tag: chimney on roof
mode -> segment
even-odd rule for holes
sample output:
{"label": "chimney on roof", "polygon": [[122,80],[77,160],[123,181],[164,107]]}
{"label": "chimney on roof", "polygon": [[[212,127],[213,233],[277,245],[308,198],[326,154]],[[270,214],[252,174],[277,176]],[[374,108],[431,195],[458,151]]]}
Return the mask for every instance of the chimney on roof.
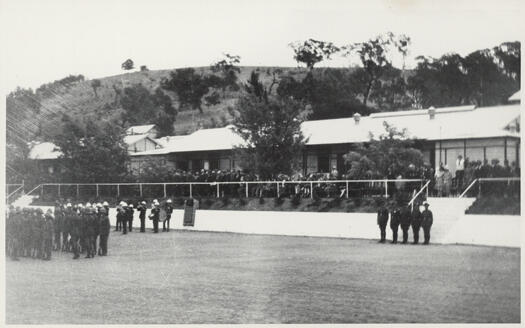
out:
{"label": "chimney on roof", "polygon": [[358,113],[355,113],[353,116],[355,123],[355,125],[358,125],[360,121],[361,117],[362,116]]}
{"label": "chimney on roof", "polygon": [[431,119],[431,120],[435,118],[435,113],[436,111],[434,107],[432,106],[428,108],[429,119]]}

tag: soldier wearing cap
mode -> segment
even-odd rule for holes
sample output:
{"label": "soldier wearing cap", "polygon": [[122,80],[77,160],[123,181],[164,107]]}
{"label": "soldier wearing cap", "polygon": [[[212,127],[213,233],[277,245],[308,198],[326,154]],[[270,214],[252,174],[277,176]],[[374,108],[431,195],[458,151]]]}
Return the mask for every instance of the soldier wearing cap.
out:
{"label": "soldier wearing cap", "polygon": [[71,237],[70,242],[74,255],[73,259],[78,259],[80,254],[80,241],[82,226],[81,228],[82,221],[80,216],[81,212],[82,204],[77,204],[72,210],[70,216],[70,235]]}
{"label": "soldier wearing cap", "polygon": [[54,227],[54,250],[60,250],[61,248],[61,241],[62,229],[61,227],[63,219],[63,207],[61,203],[57,200],[55,203],[54,212],[54,221],[53,219]]}
{"label": "soldier wearing cap", "polygon": [[132,232],[132,228],[134,213],[134,207],[132,203],[131,202],[127,205],[129,206],[126,208],[126,220],[125,224],[128,224],[129,230],[129,232]]}
{"label": "soldier wearing cap", "polygon": [[43,233],[42,258],[45,260],[50,260],[51,258],[53,243],[54,227],[52,211],[50,208],[46,212],[44,217],[45,221],[43,228]]}
{"label": "soldier wearing cap", "polygon": [[140,232],[145,232],[145,227],[146,209],[147,211],[146,202],[144,201],[142,201],[137,208],[137,209],[139,212],[139,217],[141,225],[140,230]]}
{"label": "soldier wearing cap", "polygon": [[127,234],[127,231],[126,226],[124,222],[126,218],[126,214],[125,216],[127,204],[124,202],[120,202],[118,207],[117,205],[117,209],[116,219],[117,223],[117,229],[116,231],[122,230],[123,234]]}
{"label": "soldier wearing cap", "polygon": [[430,233],[431,227],[433,223],[433,216],[432,212],[428,209],[429,205],[429,204],[426,200],[423,204],[425,208],[425,209],[421,214],[422,222],[422,226],[424,234],[424,244],[428,246],[430,239]]}
{"label": "soldier wearing cap", "polygon": [[123,221],[122,223],[123,218],[124,206],[125,203],[122,200],[117,207],[116,224],[116,226],[115,231],[119,231],[122,230]]}
{"label": "soldier wearing cap", "polygon": [[389,214],[388,210],[386,206],[382,206],[378,211],[377,216],[377,223],[380,229],[380,243],[384,243],[386,240],[386,229],[388,221]]}
{"label": "soldier wearing cap", "polygon": [[107,255],[108,247],[108,239],[110,231],[110,224],[108,212],[105,207],[101,207],[99,210],[99,232],[100,236],[99,243],[98,255],[102,256],[106,256]]}
{"label": "soldier wearing cap", "polygon": [[72,228],[71,224],[71,217],[73,212],[73,208],[71,203],[67,203],[66,206],[63,217],[62,232],[62,251],[71,251],[71,245],[68,239],[69,239],[70,232]]}
{"label": "soldier wearing cap", "polygon": [[409,207],[405,206],[403,206],[400,211],[400,225],[402,230],[403,236],[403,244],[407,244],[408,240],[408,235],[411,223],[411,213]]}
{"label": "soldier wearing cap", "polygon": [[160,212],[159,203],[156,199],[153,202],[153,204],[149,218],[153,221],[153,225],[154,233],[158,233],[158,228],[160,216]]}
{"label": "soldier wearing cap", "polygon": [[419,204],[416,204],[413,209],[411,215],[411,223],[413,234],[413,240],[414,238],[413,244],[418,244],[419,240],[419,233],[421,226],[421,213],[419,209]]}
{"label": "soldier wearing cap", "polygon": [[173,210],[172,201],[173,200],[169,199],[166,202],[165,206],[166,218],[164,222],[163,220],[163,231],[165,231],[169,232],[170,225],[170,221]]}
{"label": "soldier wearing cap", "polygon": [[393,235],[393,238],[392,243],[396,244],[397,243],[398,235],[398,230],[400,222],[400,210],[401,209],[397,208],[391,213],[390,227],[392,231]]}

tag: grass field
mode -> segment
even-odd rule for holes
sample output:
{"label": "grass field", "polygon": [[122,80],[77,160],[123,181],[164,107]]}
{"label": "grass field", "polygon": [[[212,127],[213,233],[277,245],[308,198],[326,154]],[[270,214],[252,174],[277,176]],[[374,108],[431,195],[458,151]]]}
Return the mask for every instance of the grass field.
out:
{"label": "grass field", "polygon": [[379,244],[375,241],[174,231],[157,234],[135,232],[125,235],[111,233],[109,256],[72,261],[70,254],[55,253],[51,262],[23,258],[18,262],[6,261],[6,318],[8,324],[75,324],[200,323],[321,323],[456,322],[520,322],[520,249],[485,247],[432,245],[428,246]]}

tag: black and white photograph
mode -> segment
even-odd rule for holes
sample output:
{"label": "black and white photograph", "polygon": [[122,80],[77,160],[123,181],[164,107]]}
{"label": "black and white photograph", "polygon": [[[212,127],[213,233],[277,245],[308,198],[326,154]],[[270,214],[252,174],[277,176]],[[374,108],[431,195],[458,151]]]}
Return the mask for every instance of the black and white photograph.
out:
{"label": "black and white photograph", "polygon": [[320,1],[306,0],[0,0],[0,90],[5,98],[1,122],[3,204],[1,221],[3,239],[1,325],[24,325],[357,324],[521,324],[521,160],[521,44],[525,29],[525,2],[518,0],[332,0]]}

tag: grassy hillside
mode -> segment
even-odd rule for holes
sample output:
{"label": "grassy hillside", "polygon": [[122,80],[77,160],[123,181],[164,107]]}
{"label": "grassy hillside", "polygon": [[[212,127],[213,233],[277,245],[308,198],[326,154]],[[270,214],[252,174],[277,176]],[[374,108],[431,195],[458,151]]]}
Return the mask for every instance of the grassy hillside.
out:
{"label": "grassy hillside", "polygon": [[[168,77],[171,70],[152,70],[141,72],[132,72],[98,79],[102,84],[97,90],[96,94],[91,86],[92,80],[79,81],[66,85],[54,86],[52,90],[43,95],[39,94],[40,109],[33,113],[20,109],[16,115],[16,119],[30,134],[39,135],[44,139],[48,139],[52,136],[61,132],[57,127],[57,121],[61,119],[63,113],[76,117],[96,115],[102,119],[112,116],[122,111],[118,101],[118,91],[130,86],[140,83],[149,90],[153,91],[160,86],[162,79]],[[186,134],[195,130],[199,123],[206,127],[213,125],[222,126],[228,123],[231,118],[228,112],[227,108],[234,105],[240,93],[227,91],[219,104],[210,107],[203,105],[203,114],[196,110],[185,110],[179,111],[175,124],[175,134]],[[253,70],[259,71],[262,82],[267,84],[271,83],[272,75],[276,69],[282,70],[280,74],[301,77],[306,74],[306,69],[302,68],[250,67],[240,67],[239,82],[245,83]],[[195,69],[197,73],[207,74],[211,73],[210,67],[200,67]],[[175,108],[179,108],[176,94],[164,91],[171,97]]]}

